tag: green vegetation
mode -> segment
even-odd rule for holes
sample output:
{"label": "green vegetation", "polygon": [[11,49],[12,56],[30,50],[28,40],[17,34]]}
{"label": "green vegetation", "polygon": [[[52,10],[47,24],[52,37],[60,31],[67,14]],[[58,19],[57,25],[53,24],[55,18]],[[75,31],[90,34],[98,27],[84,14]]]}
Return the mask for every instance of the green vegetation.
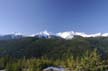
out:
{"label": "green vegetation", "polygon": [[6,69],[6,71],[41,71],[45,68],[49,66],[54,66],[67,68],[74,71],[104,71],[108,70],[108,37],[102,37],[88,38],[84,38],[79,36],[75,36],[74,38],[70,40],[66,40],[61,38],[53,38],[49,39],[41,38],[31,37],[27,37],[19,39],[9,40],[0,40],[0,69]]}
{"label": "green vegetation", "polygon": [[[54,66],[61,67],[59,66],[66,68],[67,68],[74,71],[104,71],[108,70],[107,60],[102,60],[102,59],[96,49],[91,52],[87,51],[86,51],[84,55],[81,57],[76,57],[74,58],[73,56],[69,56],[66,58],[61,57],[64,59],[55,59],[57,60],[48,59],[47,57],[37,58],[32,58],[28,59],[24,57],[25,58],[19,59],[12,59],[8,57],[8,61],[6,57],[4,58],[5,57],[0,58],[0,65],[1,65],[0,67],[6,69],[6,71],[28,71],[26,70],[33,71],[41,71],[45,68],[49,66]],[[4,61],[1,60],[3,59]]]}

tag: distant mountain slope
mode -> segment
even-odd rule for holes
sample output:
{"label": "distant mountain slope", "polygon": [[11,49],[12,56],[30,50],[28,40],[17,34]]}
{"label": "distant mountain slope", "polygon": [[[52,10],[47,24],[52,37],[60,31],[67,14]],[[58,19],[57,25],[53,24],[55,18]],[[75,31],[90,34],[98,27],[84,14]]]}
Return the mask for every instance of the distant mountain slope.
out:
{"label": "distant mountain slope", "polygon": [[29,57],[27,58],[34,57],[39,57],[46,56],[46,57],[55,59],[57,58],[68,57],[69,55],[78,56],[82,56],[87,50],[92,52],[93,49],[97,48],[100,53],[103,57],[107,57],[108,55],[108,37],[86,37],[86,38],[79,36],[74,36],[74,38],[70,40],[66,40],[59,37],[52,36],[55,38],[47,38],[49,39],[44,38],[40,38],[35,36],[36,37],[25,37],[18,39],[4,40],[0,40],[0,56],[6,56],[19,57],[17,58],[22,57]]}
{"label": "distant mountain slope", "polygon": [[16,39],[20,39],[24,37],[23,35],[18,35],[12,34],[8,34],[6,35],[2,35],[0,36],[0,40],[7,40]]}

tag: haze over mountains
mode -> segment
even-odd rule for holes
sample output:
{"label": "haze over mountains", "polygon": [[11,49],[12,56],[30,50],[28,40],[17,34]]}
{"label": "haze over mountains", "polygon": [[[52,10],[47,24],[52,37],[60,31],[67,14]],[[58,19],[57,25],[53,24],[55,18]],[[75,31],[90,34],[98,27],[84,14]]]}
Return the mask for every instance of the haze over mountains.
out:
{"label": "haze over mountains", "polygon": [[45,31],[41,32],[35,34],[29,35],[24,35],[20,33],[16,33],[8,34],[0,35],[0,40],[4,40],[13,39],[17,39],[25,37],[37,37],[42,38],[40,37],[48,38],[59,37],[65,39],[70,39],[74,38],[74,36],[88,37],[108,37],[108,33],[102,33],[104,34],[100,33],[90,34],[83,33],[85,32],[80,32],[68,31],[56,33],[55,34],[51,32]]}

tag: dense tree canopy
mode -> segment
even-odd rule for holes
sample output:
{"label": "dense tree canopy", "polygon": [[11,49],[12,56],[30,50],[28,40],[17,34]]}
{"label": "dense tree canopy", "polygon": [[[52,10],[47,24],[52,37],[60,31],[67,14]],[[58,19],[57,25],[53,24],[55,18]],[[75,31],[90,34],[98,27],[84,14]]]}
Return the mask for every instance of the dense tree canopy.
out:
{"label": "dense tree canopy", "polygon": [[41,70],[49,66],[57,66],[57,67],[61,66],[65,68],[69,68],[76,71],[82,70],[80,71],[104,71],[107,69],[108,69],[108,49],[108,37],[95,37],[85,38],[78,36],[77,36],[70,40],[66,40],[61,38],[45,38],[27,37],[19,39],[5,40],[0,40],[0,69],[5,69],[8,71],[23,71],[28,69],[30,71],[43,71]]}

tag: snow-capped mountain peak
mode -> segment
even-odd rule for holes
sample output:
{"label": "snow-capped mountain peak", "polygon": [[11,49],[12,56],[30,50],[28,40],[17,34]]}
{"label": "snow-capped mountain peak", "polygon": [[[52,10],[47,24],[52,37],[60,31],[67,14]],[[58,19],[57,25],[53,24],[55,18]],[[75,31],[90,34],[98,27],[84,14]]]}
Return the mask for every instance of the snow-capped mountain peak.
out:
{"label": "snow-capped mountain peak", "polygon": [[104,37],[108,37],[108,33],[103,33],[102,35],[102,33],[88,34],[87,34],[83,32],[77,32],[71,31],[61,32],[54,34],[45,30],[46,31],[43,31],[33,35],[24,35],[20,33],[14,33],[2,35],[0,35],[1,40],[2,39],[8,39],[6,38],[11,39],[13,39],[27,37],[32,37],[45,38],[57,38],[70,39],[74,38],[74,36],[88,37],[100,37],[100,36]]}
{"label": "snow-capped mountain peak", "polygon": [[45,30],[45,31],[40,32],[34,35],[31,36],[36,36],[40,38],[50,38],[51,33]]}
{"label": "snow-capped mountain peak", "polygon": [[102,34],[103,37],[107,37],[108,35],[108,33],[106,33]]}
{"label": "snow-capped mountain peak", "polygon": [[51,34],[49,32],[45,30],[45,31],[38,33],[36,34],[39,35],[45,35],[49,36]]}
{"label": "snow-capped mountain peak", "polygon": [[81,32],[77,32],[69,31],[67,32],[60,32],[56,34],[56,35],[61,37],[65,39],[72,39],[75,35],[85,37],[93,37],[104,36],[108,36],[108,34],[103,34],[99,33],[93,34],[88,34]]}
{"label": "snow-capped mountain peak", "polygon": [[88,37],[97,37],[101,36],[104,37],[108,37],[108,33],[103,33],[105,34],[99,33],[91,34],[87,34],[83,32],[79,32],[69,31],[61,32],[54,34],[53,35],[52,33],[45,30],[45,31],[37,33],[37,34],[31,36],[36,36],[40,37],[51,38],[52,35],[55,36],[60,37],[66,39],[70,39],[74,38],[74,36]]}
{"label": "snow-capped mountain peak", "polygon": [[35,34],[29,35],[29,36],[33,37],[38,35],[43,36],[49,36],[51,34],[46,30]]}
{"label": "snow-capped mountain peak", "polygon": [[72,39],[74,34],[74,32],[72,31],[68,32],[60,32],[56,34],[56,35],[61,37],[65,39],[65,38],[70,39]]}

